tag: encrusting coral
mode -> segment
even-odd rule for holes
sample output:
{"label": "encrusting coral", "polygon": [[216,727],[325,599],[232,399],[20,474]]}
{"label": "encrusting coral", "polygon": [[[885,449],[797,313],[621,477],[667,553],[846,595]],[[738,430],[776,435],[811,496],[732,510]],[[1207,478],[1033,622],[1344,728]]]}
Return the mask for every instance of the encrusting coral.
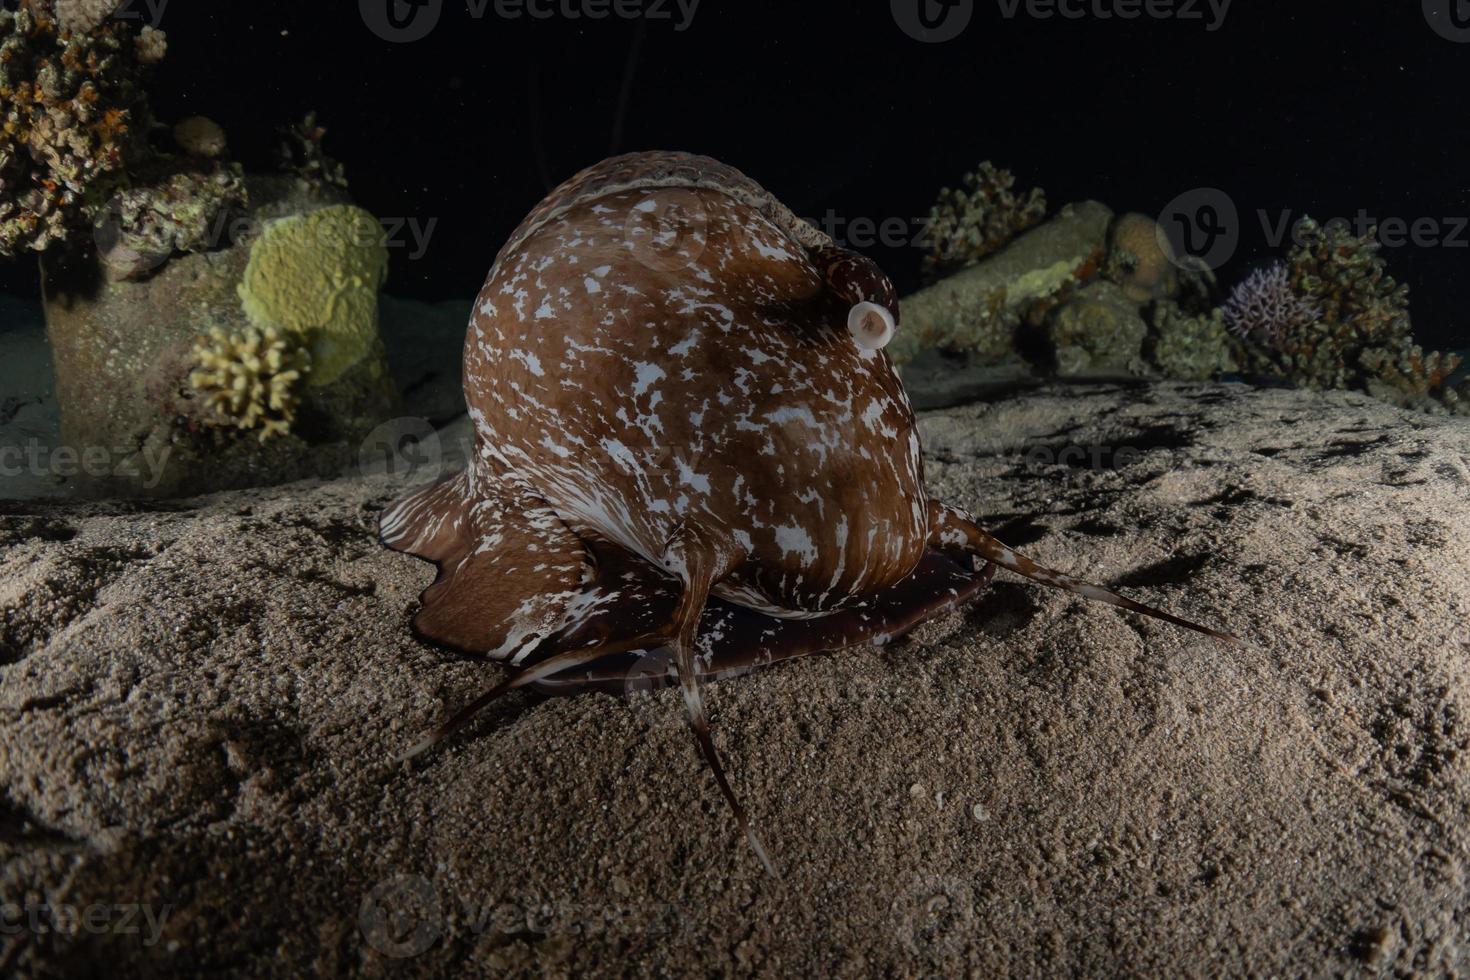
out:
{"label": "encrusting coral", "polygon": [[371,214],[355,206],[337,205],[267,223],[254,245],[238,290],[245,313],[256,327],[276,325],[305,338],[313,354],[313,385],[328,385],[379,348],[377,293],[387,274],[389,258],[383,228]]}
{"label": "encrusting coral", "polygon": [[976,263],[1043,219],[1047,211],[1045,194],[1040,188],[1018,193],[1014,190],[1016,180],[1013,174],[986,161],[963,178],[963,189],[944,188],[930,213],[927,232],[929,251],[923,259],[922,272],[926,281],[931,283]]}
{"label": "encrusting coral", "polygon": [[140,80],[147,64],[162,52],[162,32],[152,31],[146,44],[127,19],[110,16],[118,4],[101,0],[22,0],[14,11],[0,9],[0,257],[13,257],[25,251],[43,251],[85,227],[113,181],[118,182],[136,159],[148,153],[144,136],[152,124]]}
{"label": "encrusting coral", "polygon": [[218,327],[196,341],[194,356],[198,368],[189,375],[189,385],[200,393],[218,423],[242,430],[259,429],[259,439],[264,442],[274,435],[284,435],[290,431],[298,404],[297,385],[310,372],[310,354],[277,328],[268,326],[263,328],[248,327],[241,333],[228,335]]}
{"label": "encrusting coral", "polygon": [[1150,330],[1143,347],[1145,359],[1170,379],[1201,381],[1238,371],[1238,364],[1233,351],[1232,339],[1226,329],[1223,312],[1218,310],[1193,315],[1178,303],[1167,299],[1156,303],[1147,314]]}

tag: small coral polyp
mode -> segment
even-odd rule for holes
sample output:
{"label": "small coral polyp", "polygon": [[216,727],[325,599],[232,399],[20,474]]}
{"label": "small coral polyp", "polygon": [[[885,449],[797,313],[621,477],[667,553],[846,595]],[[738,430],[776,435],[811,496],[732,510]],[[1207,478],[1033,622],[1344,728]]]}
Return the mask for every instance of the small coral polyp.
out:
{"label": "small coral polyp", "polygon": [[279,329],[268,326],[263,328],[248,327],[241,333],[229,335],[217,327],[195,344],[194,355],[199,368],[190,374],[188,383],[202,395],[217,424],[244,430],[258,430],[261,443],[290,431],[299,402],[297,386],[310,371],[310,355]]}

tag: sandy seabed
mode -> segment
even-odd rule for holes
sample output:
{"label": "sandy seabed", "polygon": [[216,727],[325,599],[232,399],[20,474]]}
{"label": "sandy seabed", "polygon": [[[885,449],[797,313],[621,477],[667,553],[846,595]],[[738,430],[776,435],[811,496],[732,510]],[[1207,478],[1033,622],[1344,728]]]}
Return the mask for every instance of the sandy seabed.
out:
{"label": "sandy seabed", "polygon": [[774,667],[709,689],[716,741],[781,873],[768,878],[739,835],[683,724],[677,694],[505,699],[466,732],[411,764],[393,761],[423,731],[493,681],[499,669],[424,646],[407,627],[432,568],[374,543],[376,515],[410,484],[395,476],[360,476],[167,503],[0,503],[0,974],[27,976],[702,974],[1378,974],[1470,970],[1470,764],[1464,708],[1470,701],[1470,422],[1412,416],[1356,395],[1174,384],[1052,387],[923,415],[932,493],[984,516],[1000,536],[1038,559],[1244,636],[1236,648],[1005,576],[975,604],[931,622],[902,642]]}

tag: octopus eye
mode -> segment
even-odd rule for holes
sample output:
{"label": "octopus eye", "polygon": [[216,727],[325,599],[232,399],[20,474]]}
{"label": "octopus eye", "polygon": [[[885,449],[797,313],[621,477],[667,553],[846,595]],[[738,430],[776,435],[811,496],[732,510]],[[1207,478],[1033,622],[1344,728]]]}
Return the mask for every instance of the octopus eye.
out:
{"label": "octopus eye", "polygon": [[848,319],[848,329],[857,344],[864,349],[873,350],[882,350],[892,339],[895,332],[895,321],[893,316],[886,308],[871,302],[866,301],[858,303],[851,308]]}

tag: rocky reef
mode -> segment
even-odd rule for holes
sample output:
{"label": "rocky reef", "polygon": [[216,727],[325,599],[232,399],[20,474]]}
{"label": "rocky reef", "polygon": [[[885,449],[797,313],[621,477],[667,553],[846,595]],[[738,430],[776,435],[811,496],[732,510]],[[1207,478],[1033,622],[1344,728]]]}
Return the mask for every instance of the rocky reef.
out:
{"label": "rocky reef", "polygon": [[1224,308],[1227,322],[1241,340],[1246,363],[1256,372],[1283,377],[1300,387],[1361,389],[1393,404],[1425,411],[1470,414],[1470,387],[1447,383],[1461,362],[1457,355],[1425,351],[1413,341],[1407,286],[1396,282],[1388,273],[1374,229],[1361,237],[1336,224],[1323,226],[1308,218],[1297,224],[1295,245],[1287,261],[1255,272],[1236,287]]}
{"label": "rocky reef", "polygon": [[924,273],[950,272],[902,300],[903,329],[888,350],[910,377],[931,377],[941,359],[987,370],[993,377],[1158,378],[1191,381],[1244,374],[1309,388],[1361,390],[1399,406],[1434,413],[1470,413],[1470,383],[1453,381],[1461,359],[1452,353],[1426,352],[1413,341],[1407,289],[1389,276],[1374,233],[1356,237],[1346,229],[1302,220],[1289,259],[1252,271],[1223,301],[1213,272],[1177,255],[1153,218],[1137,213],[1116,214],[1096,201],[1065,206],[1047,222],[1014,235],[1015,229],[1032,222],[1042,196],[1014,196],[1010,174],[987,167],[971,177],[969,194],[946,191],[948,229],[962,228],[924,258]]}

